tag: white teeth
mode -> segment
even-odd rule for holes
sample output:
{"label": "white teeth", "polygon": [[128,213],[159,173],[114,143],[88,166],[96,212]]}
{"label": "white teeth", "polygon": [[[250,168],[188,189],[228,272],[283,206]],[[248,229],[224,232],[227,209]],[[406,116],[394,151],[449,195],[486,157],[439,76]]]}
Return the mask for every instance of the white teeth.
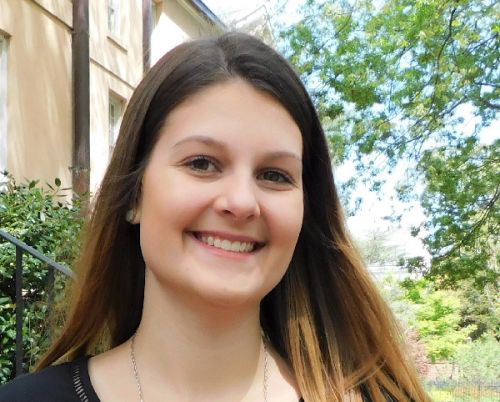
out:
{"label": "white teeth", "polygon": [[236,241],[232,242],[229,240],[211,236],[201,236],[201,241],[211,246],[225,250],[234,252],[245,253],[251,252],[254,248],[255,243],[251,242],[244,242]]}

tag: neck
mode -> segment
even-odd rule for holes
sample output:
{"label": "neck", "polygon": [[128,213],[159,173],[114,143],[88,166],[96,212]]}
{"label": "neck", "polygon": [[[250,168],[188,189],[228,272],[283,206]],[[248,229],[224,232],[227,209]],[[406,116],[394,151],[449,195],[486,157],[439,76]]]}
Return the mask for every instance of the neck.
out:
{"label": "neck", "polygon": [[[261,337],[258,306],[251,308],[243,306],[233,307],[213,306],[209,303],[195,300],[196,298],[183,298],[178,294],[172,295],[151,285],[144,300],[143,316],[135,340],[135,355],[145,397],[148,401],[148,393],[176,395],[172,400],[201,400],[200,395],[206,400],[262,400],[263,370],[264,356]],[[163,384],[166,389],[160,390],[159,384]],[[259,398],[247,397],[259,394]],[[151,400],[161,400],[152,396]]]}

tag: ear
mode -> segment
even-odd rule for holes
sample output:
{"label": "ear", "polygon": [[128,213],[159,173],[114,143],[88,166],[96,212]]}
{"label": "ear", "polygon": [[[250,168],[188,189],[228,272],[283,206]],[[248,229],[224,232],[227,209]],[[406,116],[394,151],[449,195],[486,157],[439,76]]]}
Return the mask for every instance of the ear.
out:
{"label": "ear", "polygon": [[140,222],[142,207],[141,199],[139,198],[136,205],[133,209],[134,213],[130,223],[133,224],[139,224]]}
{"label": "ear", "polygon": [[134,211],[134,215],[132,219],[131,224],[139,224],[142,214],[142,190],[144,178],[142,178],[140,184],[135,200],[133,211]]}
{"label": "ear", "polygon": [[142,204],[140,195],[138,196],[136,200],[133,207],[126,212],[125,219],[128,223],[133,225],[141,223],[140,222],[142,208]]}

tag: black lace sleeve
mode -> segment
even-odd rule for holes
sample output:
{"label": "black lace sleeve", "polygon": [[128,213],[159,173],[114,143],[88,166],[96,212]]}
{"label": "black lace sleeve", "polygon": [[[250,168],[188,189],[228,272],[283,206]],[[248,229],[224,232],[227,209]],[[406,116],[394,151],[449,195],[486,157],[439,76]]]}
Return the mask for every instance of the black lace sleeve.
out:
{"label": "black lace sleeve", "polygon": [[88,379],[87,362],[87,358],[80,358],[73,362],[49,367],[37,373],[23,375],[17,378],[0,388],[0,402],[99,402],[94,393],[87,390],[91,380]]}

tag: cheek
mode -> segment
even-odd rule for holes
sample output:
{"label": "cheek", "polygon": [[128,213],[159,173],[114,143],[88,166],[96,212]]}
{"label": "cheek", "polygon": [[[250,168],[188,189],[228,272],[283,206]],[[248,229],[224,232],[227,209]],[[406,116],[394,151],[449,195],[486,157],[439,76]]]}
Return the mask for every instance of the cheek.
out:
{"label": "cheek", "polygon": [[290,257],[294,249],[302,226],[304,209],[303,204],[302,195],[298,196],[295,196],[285,201],[272,204],[272,209],[269,214],[271,221],[271,235],[275,243],[290,253]]}
{"label": "cheek", "polygon": [[177,225],[189,214],[194,210],[201,201],[199,194],[199,187],[191,185],[185,181],[181,180],[181,175],[176,175],[171,172],[165,172],[157,169],[153,172],[151,172],[144,182],[143,191],[143,196],[141,202],[141,216],[154,226],[163,226],[168,227]]}
{"label": "cheek", "polygon": [[271,209],[267,211],[268,213],[268,227],[270,231],[270,239],[272,244],[270,256],[271,256],[269,267],[271,273],[270,282],[271,287],[267,289],[267,293],[279,283],[287,271],[294,253],[295,249],[302,226],[303,218],[303,203],[302,196],[289,199],[273,204]]}

